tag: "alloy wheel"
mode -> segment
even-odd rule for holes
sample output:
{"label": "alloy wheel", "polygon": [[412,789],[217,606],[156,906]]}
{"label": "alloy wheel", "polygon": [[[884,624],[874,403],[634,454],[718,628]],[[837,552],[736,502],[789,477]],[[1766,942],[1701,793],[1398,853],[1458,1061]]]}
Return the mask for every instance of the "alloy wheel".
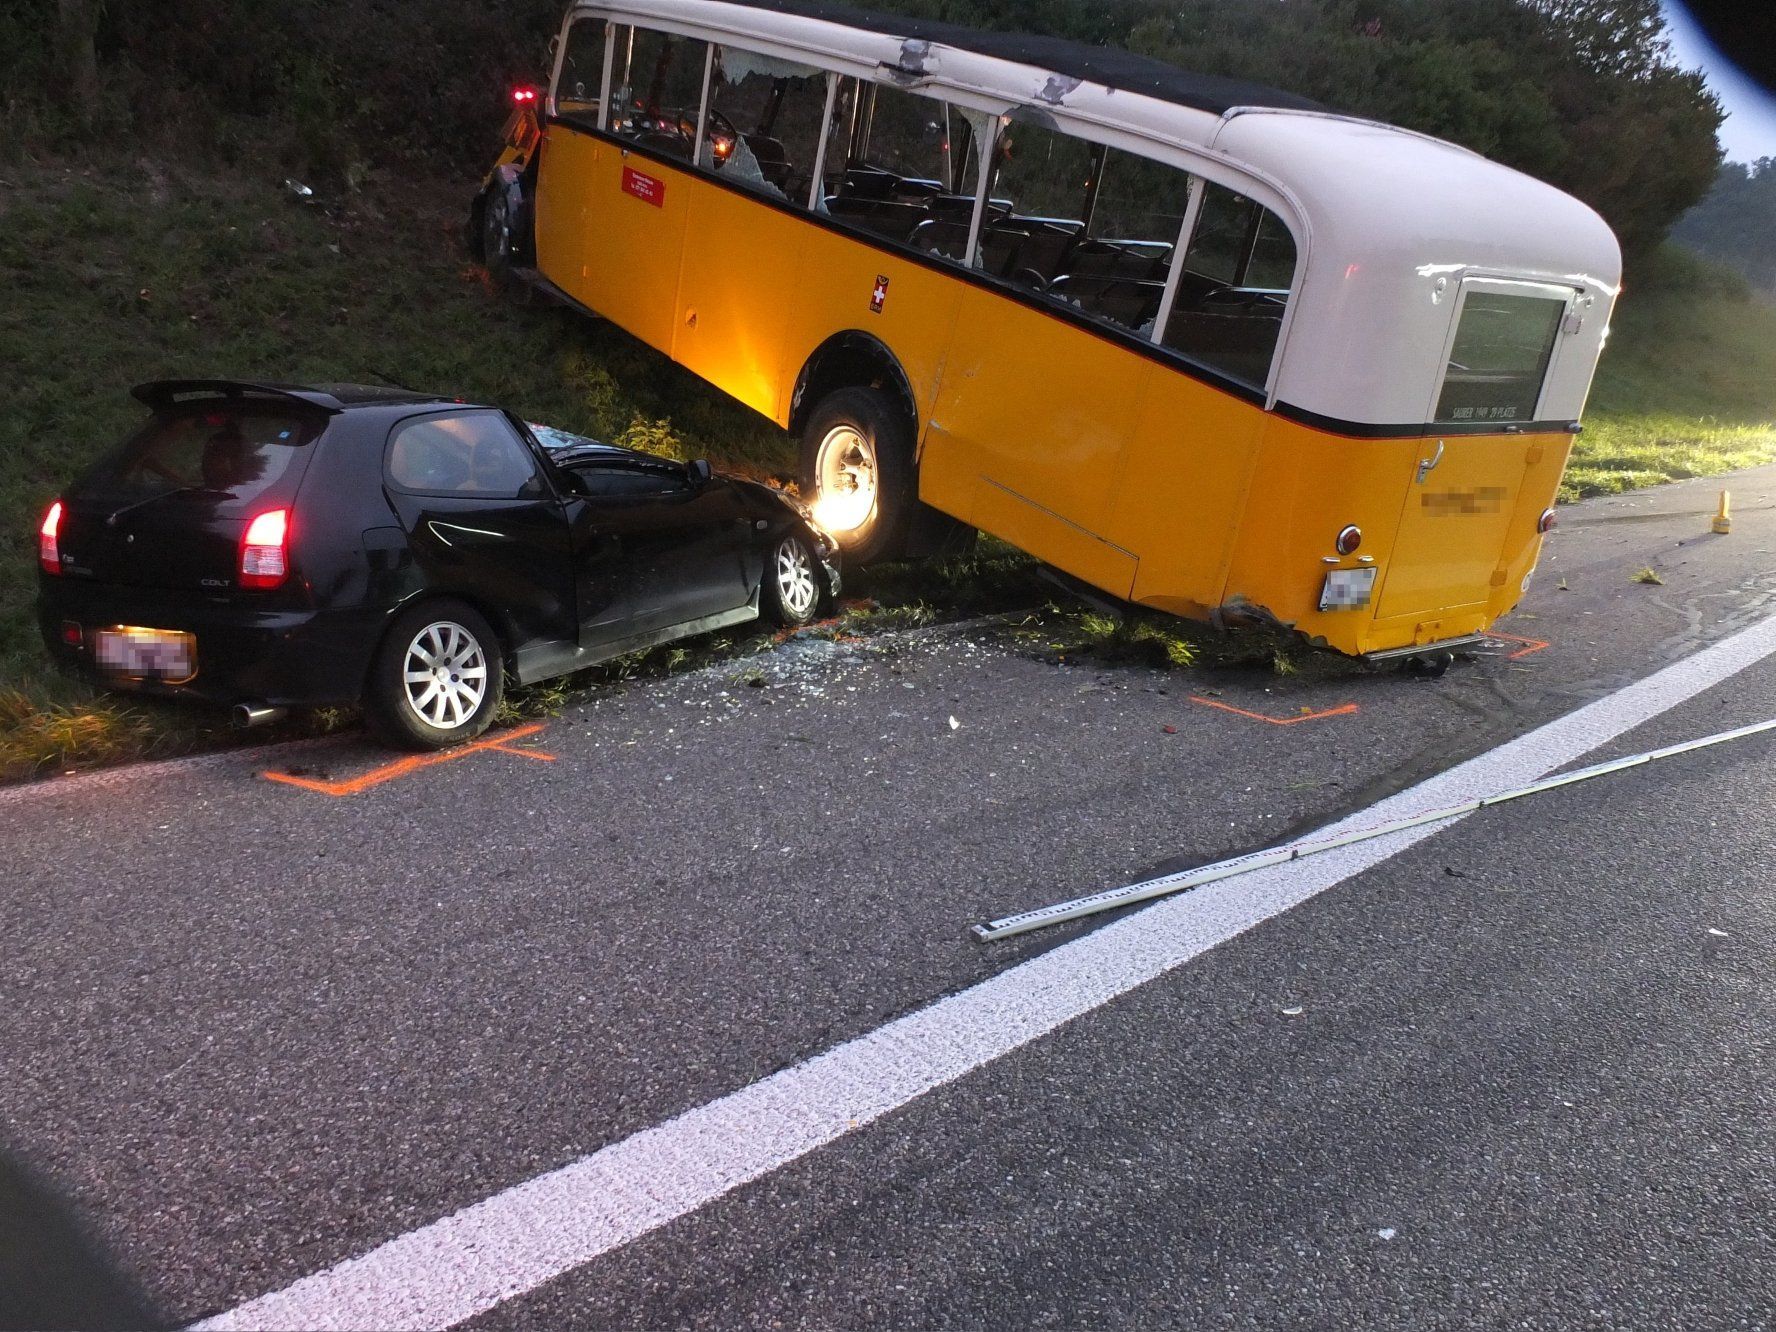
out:
{"label": "alloy wheel", "polygon": [[775,560],[775,572],[780,603],[788,614],[796,620],[804,619],[812,613],[818,594],[811,559],[803,541],[791,536],[782,541],[777,548]]}
{"label": "alloy wheel", "polygon": [[403,679],[405,702],[422,723],[437,730],[453,730],[472,718],[485,700],[488,686],[486,657],[480,643],[466,628],[451,621],[437,621],[422,628],[411,641],[404,656]]}

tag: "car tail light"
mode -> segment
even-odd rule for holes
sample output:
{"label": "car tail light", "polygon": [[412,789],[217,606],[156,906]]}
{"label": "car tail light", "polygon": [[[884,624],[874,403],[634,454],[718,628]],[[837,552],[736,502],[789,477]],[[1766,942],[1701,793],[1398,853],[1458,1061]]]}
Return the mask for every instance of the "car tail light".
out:
{"label": "car tail light", "polygon": [[264,512],[253,518],[247,526],[242,538],[238,568],[240,585],[244,588],[264,589],[278,587],[288,575],[289,510],[281,508]]}
{"label": "car tail light", "polygon": [[1346,525],[1337,535],[1335,539],[1335,548],[1339,554],[1347,556],[1353,554],[1360,547],[1362,539],[1361,529],[1354,525]]}
{"label": "car tail light", "polygon": [[59,530],[63,512],[63,503],[58,498],[47,510],[39,530],[39,558],[41,566],[46,573],[59,575],[62,571],[59,547]]}
{"label": "car tail light", "polygon": [[1541,514],[1537,526],[1538,533],[1544,534],[1555,528],[1557,521],[1556,509],[1550,507]]}

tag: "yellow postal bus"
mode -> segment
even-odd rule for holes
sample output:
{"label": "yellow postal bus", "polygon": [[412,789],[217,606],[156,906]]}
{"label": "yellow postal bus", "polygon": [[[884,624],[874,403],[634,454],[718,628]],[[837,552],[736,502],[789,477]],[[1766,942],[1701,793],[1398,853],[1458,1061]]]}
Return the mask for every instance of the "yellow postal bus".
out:
{"label": "yellow postal bus", "polygon": [[797,0],[588,0],[568,10],[548,90],[518,89],[505,150],[475,202],[470,236],[487,263],[619,325],[796,434],[817,516],[861,560],[932,551],[981,528],[1119,599],[1197,618],[1265,617],[1348,654],[1442,661],[1517,603],[1534,567],[1619,283],[1619,247],[1597,214],[1559,191],[1456,146],[1392,127],[1328,113],[1292,95],[1060,40],[987,33]]}

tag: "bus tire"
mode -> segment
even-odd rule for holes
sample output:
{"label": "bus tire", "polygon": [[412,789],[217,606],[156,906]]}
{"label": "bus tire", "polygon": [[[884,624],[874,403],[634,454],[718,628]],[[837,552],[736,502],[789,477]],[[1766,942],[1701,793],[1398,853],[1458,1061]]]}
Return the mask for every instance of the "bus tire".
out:
{"label": "bus tire", "polygon": [[816,517],[839,543],[849,561],[860,566],[904,556],[909,530],[919,505],[912,424],[892,395],[872,387],[839,388],[820,400],[809,414],[801,442],[801,476],[804,490],[814,504]]}
{"label": "bus tire", "polygon": [[480,209],[479,246],[483,263],[492,283],[500,290],[512,290],[519,285],[517,270],[529,249],[529,239],[525,229],[528,210],[524,207],[520,185],[515,181],[496,180],[488,189]]}

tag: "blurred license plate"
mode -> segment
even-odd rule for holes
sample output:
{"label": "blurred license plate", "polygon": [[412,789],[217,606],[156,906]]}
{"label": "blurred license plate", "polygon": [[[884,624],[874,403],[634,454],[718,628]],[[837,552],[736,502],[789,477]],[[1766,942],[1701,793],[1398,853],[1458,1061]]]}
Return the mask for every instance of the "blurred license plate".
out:
{"label": "blurred license plate", "polygon": [[1358,608],[1368,604],[1377,575],[1376,566],[1355,569],[1335,570],[1326,575],[1318,607],[1321,611]]}
{"label": "blurred license plate", "polygon": [[109,673],[128,677],[181,683],[195,676],[195,636],[189,632],[130,627],[98,630],[95,656],[100,666]]}

